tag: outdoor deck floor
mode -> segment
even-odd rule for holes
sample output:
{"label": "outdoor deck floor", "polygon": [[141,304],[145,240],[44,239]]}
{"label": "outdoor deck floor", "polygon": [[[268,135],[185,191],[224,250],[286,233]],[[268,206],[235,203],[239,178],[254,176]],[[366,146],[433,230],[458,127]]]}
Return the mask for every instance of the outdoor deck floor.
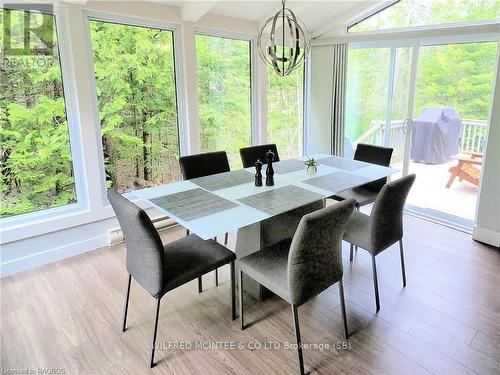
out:
{"label": "outdoor deck floor", "polygon": [[[449,189],[445,187],[450,176],[449,169],[458,163],[454,160],[447,163],[436,165],[410,162],[410,173],[416,173],[417,178],[408,198],[407,203],[417,207],[441,212],[469,220],[474,220],[479,188],[466,181],[460,181],[457,177]],[[397,163],[392,166],[400,171],[403,167],[402,163]],[[394,176],[397,178],[401,175],[400,173]]]}

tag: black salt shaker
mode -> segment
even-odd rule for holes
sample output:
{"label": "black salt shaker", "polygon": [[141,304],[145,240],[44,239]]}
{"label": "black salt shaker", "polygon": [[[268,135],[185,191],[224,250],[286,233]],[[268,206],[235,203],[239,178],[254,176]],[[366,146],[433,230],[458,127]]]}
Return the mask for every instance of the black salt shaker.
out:
{"label": "black salt shaker", "polygon": [[267,163],[266,176],[266,186],[274,186],[274,172],[272,164],[275,156],[273,152],[270,149],[265,155]]}
{"label": "black salt shaker", "polygon": [[263,185],[261,169],[262,169],[263,163],[262,163],[259,158],[255,164],[256,173],[255,174],[255,186],[258,187],[262,186]]}

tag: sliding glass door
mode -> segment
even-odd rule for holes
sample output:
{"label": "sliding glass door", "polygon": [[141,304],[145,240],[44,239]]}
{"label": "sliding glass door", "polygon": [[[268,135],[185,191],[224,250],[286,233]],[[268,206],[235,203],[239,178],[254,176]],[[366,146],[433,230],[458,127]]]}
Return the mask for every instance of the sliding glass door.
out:
{"label": "sliding glass door", "polygon": [[411,73],[412,48],[408,47],[401,48],[372,48],[350,49],[348,59],[346,130],[346,156],[349,156],[350,150],[355,149],[358,143],[365,143],[394,148],[392,163],[398,170],[403,168],[405,149],[405,136],[407,125],[404,120],[408,118],[410,90],[409,85]]}
{"label": "sliding glass door", "polygon": [[482,152],[487,135],[497,54],[497,43],[493,42],[431,45],[420,46],[416,77],[414,115],[410,151],[407,157],[408,171],[417,175],[417,180],[408,199],[409,206],[417,211],[466,228],[472,227],[475,215],[482,164]]}
{"label": "sliding glass door", "polygon": [[347,88],[346,125],[345,133],[347,138],[345,148],[345,156],[351,156],[358,143],[365,143],[377,145],[384,145],[383,131],[385,124],[388,101],[389,73],[391,54],[391,48],[364,48],[362,49],[350,49],[348,57]]}
{"label": "sliding glass door", "polygon": [[421,214],[468,229],[472,228],[480,178],[482,149],[487,135],[494,71],[497,55],[497,42],[471,42],[459,44],[419,45],[386,47],[370,46],[351,46],[348,59],[346,118],[346,156],[350,155],[350,145],[355,148],[358,143],[367,143],[394,148],[391,166],[401,171],[392,178],[412,173],[417,173],[417,180],[407,200],[407,208]]}

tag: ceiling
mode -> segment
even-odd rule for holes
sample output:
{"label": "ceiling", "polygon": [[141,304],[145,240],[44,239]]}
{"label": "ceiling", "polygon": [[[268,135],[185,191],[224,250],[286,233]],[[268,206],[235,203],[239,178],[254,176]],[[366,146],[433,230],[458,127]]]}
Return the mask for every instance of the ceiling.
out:
{"label": "ceiling", "polygon": [[[370,10],[380,5],[384,0],[325,0],[319,1],[315,0],[287,1],[286,5],[304,22],[312,37],[337,35],[349,21]],[[183,20],[189,22],[195,22],[207,14],[213,14],[242,19],[261,25],[281,7],[281,0],[269,1],[265,0],[249,1],[228,1],[220,0],[192,1],[181,1],[161,1],[169,5],[180,8]]]}

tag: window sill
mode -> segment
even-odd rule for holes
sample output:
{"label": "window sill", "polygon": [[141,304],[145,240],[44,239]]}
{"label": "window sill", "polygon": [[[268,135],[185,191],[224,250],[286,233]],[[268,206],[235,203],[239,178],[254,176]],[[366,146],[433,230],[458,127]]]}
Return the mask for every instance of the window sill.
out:
{"label": "window sill", "polygon": [[[12,242],[59,231],[108,219],[115,218],[114,212],[109,204],[93,210],[92,210],[77,203],[65,206],[7,218],[0,220],[0,244],[6,244]],[[141,201],[135,201],[143,209],[151,208],[151,204]]]}

